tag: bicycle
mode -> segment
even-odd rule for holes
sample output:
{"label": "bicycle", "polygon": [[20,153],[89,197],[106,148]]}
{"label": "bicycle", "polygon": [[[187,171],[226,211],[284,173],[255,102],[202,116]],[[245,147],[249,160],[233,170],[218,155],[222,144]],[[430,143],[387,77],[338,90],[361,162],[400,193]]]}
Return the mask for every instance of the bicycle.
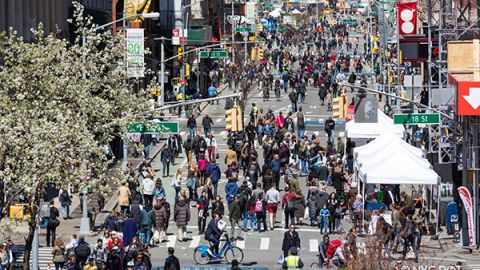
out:
{"label": "bicycle", "polygon": [[[231,263],[235,259],[240,263],[243,261],[244,255],[243,251],[239,247],[232,245],[228,235],[225,233],[225,243],[218,254],[213,254],[209,246],[203,245],[199,246],[195,248],[193,256],[196,263],[200,265],[204,265],[209,263],[210,261],[225,258],[228,263]],[[211,247],[211,242],[210,245]]]}

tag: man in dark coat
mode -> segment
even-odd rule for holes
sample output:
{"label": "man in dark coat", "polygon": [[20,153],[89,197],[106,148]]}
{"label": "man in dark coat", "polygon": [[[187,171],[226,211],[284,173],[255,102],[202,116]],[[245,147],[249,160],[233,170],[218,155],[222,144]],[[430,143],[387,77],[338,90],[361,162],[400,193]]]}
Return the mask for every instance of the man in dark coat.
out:
{"label": "man in dark coat", "polygon": [[291,247],[295,247],[300,250],[300,239],[298,234],[295,229],[295,225],[290,225],[290,227],[289,231],[285,232],[282,245],[282,249],[285,259],[288,255],[288,253]]}
{"label": "man in dark coat", "polygon": [[180,264],[178,259],[175,255],[174,257],[174,248],[170,247],[168,249],[168,256],[165,261],[164,268],[164,269],[173,270],[180,270]]}

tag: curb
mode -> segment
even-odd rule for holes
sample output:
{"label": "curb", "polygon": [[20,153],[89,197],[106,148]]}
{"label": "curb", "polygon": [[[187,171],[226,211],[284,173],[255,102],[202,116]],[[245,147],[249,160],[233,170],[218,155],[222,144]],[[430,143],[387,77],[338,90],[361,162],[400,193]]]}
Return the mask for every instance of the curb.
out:
{"label": "curb", "polygon": [[[115,191],[112,196],[105,205],[101,213],[98,214],[95,220],[95,224],[103,224],[107,217],[111,212],[112,211],[117,208],[118,204],[118,196]],[[156,158],[161,152],[161,147],[160,147],[153,156],[150,160],[152,160]],[[136,171],[139,167],[141,163],[135,167]]]}

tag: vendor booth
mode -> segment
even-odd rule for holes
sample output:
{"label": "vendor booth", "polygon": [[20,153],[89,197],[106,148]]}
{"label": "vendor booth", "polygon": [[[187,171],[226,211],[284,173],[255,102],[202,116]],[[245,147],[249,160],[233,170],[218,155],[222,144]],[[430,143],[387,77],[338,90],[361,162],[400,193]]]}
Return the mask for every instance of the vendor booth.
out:
{"label": "vendor booth", "polygon": [[362,190],[358,192],[362,195],[364,208],[366,196],[365,187],[368,184],[384,184],[389,185],[408,184],[429,186],[438,185],[440,181],[440,177],[432,168],[428,160],[424,158],[422,150],[409,144],[392,132],[386,131],[384,134],[367,144],[354,149],[354,168],[356,179],[362,182],[358,187],[362,186]]}

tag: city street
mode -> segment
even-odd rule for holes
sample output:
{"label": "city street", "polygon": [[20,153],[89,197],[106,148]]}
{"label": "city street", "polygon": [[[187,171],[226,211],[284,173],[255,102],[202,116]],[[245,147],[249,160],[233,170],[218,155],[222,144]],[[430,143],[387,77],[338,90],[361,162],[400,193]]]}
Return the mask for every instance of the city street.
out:
{"label": "city street", "polygon": [[[385,1],[375,0],[284,1],[184,0],[45,1],[41,5],[32,0],[0,1],[0,185],[0,270],[258,270],[283,269],[400,270],[480,270],[480,183],[480,32],[480,2],[452,0]],[[244,254],[238,267],[227,259],[230,250],[228,240]],[[257,219],[266,221],[266,228],[251,228]],[[206,249],[220,240],[220,250]],[[248,190],[243,183],[265,187]],[[272,210],[277,222],[270,228]],[[221,198],[221,203],[210,199],[214,194]],[[210,200],[197,197],[205,191]],[[237,228],[249,218],[246,228]],[[207,228],[198,228],[203,219]],[[197,262],[212,259],[204,266]]]}

